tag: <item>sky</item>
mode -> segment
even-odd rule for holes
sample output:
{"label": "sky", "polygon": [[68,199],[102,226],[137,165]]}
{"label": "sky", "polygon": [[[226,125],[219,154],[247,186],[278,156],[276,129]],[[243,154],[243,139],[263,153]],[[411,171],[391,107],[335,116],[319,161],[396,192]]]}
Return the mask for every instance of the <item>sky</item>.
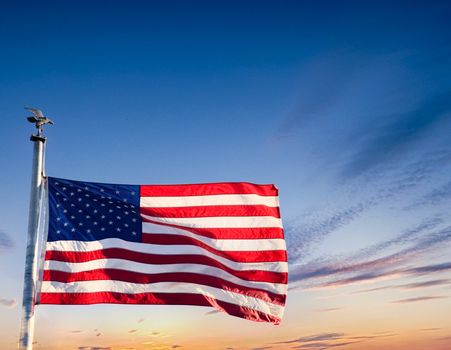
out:
{"label": "sky", "polygon": [[32,144],[28,139],[34,128],[26,121],[25,105],[41,109],[56,122],[47,129],[46,173],[51,176],[95,182],[146,184],[165,184],[237,181],[278,185],[289,260],[289,291],[284,319],[279,326],[256,323],[213,312],[203,307],[103,305],[91,306],[37,306],[35,349],[59,350],[232,349],[236,350],[321,349],[449,349],[451,345],[451,157],[451,3],[443,1],[314,1],[51,1],[29,2],[2,1],[0,16],[0,111],[3,122],[0,184],[0,349],[15,349],[19,335],[31,169]]}

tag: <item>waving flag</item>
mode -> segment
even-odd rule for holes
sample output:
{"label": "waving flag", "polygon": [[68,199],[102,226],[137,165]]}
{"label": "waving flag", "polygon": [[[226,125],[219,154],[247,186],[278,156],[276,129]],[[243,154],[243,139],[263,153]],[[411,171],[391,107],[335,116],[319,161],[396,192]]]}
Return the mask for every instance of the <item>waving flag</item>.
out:
{"label": "waving flag", "polygon": [[247,183],[222,183],[187,185],[123,185],[82,182],[48,177],[49,223],[39,304],[92,304],[99,303],[188,305],[211,306],[232,315],[256,321],[279,323],[283,313],[286,296],[287,272],[287,259],[277,191],[274,185],[258,185]]}

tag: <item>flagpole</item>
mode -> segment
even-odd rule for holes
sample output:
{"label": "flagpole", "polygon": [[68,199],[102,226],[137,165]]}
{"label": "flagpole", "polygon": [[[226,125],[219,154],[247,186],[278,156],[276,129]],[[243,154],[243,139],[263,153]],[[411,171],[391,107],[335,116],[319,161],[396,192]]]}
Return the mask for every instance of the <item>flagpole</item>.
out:
{"label": "flagpole", "polygon": [[28,121],[35,124],[38,131],[36,135],[33,134],[29,139],[34,143],[33,149],[32,173],[29,209],[28,228],[24,281],[23,300],[19,347],[20,350],[32,350],[34,330],[34,314],[37,276],[38,240],[39,223],[40,219],[42,191],[43,185],[43,166],[44,148],[46,139],[42,134],[42,126],[48,123],[53,123],[47,118],[43,116],[41,111],[31,108],[26,108],[35,115],[31,117],[28,117]]}

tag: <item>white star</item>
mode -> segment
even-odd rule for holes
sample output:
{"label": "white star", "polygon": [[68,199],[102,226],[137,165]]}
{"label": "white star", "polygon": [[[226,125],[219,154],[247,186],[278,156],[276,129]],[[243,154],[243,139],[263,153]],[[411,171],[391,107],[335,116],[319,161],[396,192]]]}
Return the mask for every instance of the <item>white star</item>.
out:
{"label": "white star", "polygon": [[103,203],[101,203],[101,206],[104,207],[106,205]]}
{"label": "white star", "polygon": [[92,230],[88,229],[85,231],[89,234],[91,231]]}
{"label": "white star", "polygon": [[77,192],[82,192],[82,190],[81,189],[77,189]]}
{"label": "white star", "polygon": [[136,232],[133,231],[132,234],[135,235],[136,235]]}
{"label": "white star", "polygon": [[59,185],[59,182],[55,182],[56,185]]}
{"label": "white star", "polygon": [[111,225],[113,224],[113,221],[111,221],[107,222]]}
{"label": "white star", "polygon": [[68,225],[68,223],[64,223],[64,225],[62,226],[67,227]]}
{"label": "white star", "polygon": [[96,213],[99,211],[96,209],[95,208],[93,212]]}
{"label": "white star", "polygon": [[127,211],[124,212],[126,216],[127,215],[130,213]]}
{"label": "white star", "polygon": [[125,199],[122,200],[125,202],[129,201],[125,198]]}
{"label": "white star", "polygon": [[99,201],[98,200],[94,198],[93,201],[95,202]]}
{"label": "white star", "polygon": [[74,192],[70,192],[70,196],[73,196],[75,193]]}
{"label": "white star", "polygon": [[57,209],[59,206],[60,208],[60,204],[56,204]]}
{"label": "white star", "polygon": [[79,226],[83,226],[83,223],[81,222],[77,225]]}
{"label": "white star", "polygon": [[114,192],[117,194],[121,193],[117,190]]}
{"label": "white star", "polygon": [[66,187],[62,187],[62,190],[65,191],[66,189]]}
{"label": "white star", "polygon": [[93,225],[96,225],[99,224],[95,221],[94,220]]}
{"label": "white star", "polygon": [[72,203],[71,202],[71,207],[74,207],[76,205]]}
{"label": "white star", "polygon": [[70,216],[71,219],[75,219],[75,216]]}
{"label": "white star", "polygon": [[57,221],[60,221],[62,219],[59,217],[57,217]]}
{"label": "white star", "polygon": [[86,197],[90,197],[90,195],[89,194],[85,194]]}
{"label": "white star", "polygon": [[121,218],[120,216],[116,216],[116,217],[119,221]]}
{"label": "white star", "polygon": [[132,221],[135,222],[136,222],[136,218],[133,218]]}
{"label": "white star", "polygon": [[67,198],[63,198],[63,201],[67,201]]}
{"label": "white star", "polygon": [[90,204],[88,203],[84,206],[89,207],[90,207]]}
{"label": "white star", "polygon": [[126,227],[130,226],[128,224],[124,224],[125,228]]}
{"label": "white star", "polygon": [[122,207],[118,205],[115,207],[119,209]]}
{"label": "white star", "polygon": [[113,204],[113,201],[108,201],[109,204]]}
{"label": "white star", "polygon": [[110,196],[106,197],[110,200],[113,198]]}
{"label": "white star", "polygon": [[102,192],[104,192],[104,189],[102,188],[99,190]]}
{"label": "white star", "polygon": [[109,209],[108,212],[112,213],[114,211],[111,209]]}
{"label": "white star", "polygon": [[80,213],[82,213],[82,210],[80,209],[77,211]]}
{"label": "white star", "polygon": [[90,189],[87,187],[84,188],[86,191]]}
{"label": "white star", "polygon": [[61,234],[59,233],[62,231],[58,230],[56,232],[57,234]]}
{"label": "white star", "polygon": [[133,191],[132,190],[131,195],[135,195],[135,192]]}
{"label": "white star", "polygon": [[119,232],[122,230],[119,228],[119,227],[115,230]]}
{"label": "white star", "polygon": [[75,232],[75,228],[73,228],[72,227],[71,232]]}
{"label": "white star", "polygon": [[101,231],[105,231],[105,228],[103,227],[102,226]]}
{"label": "white star", "polygon": [[105,215],[103,215],[102,214],[101,219],[104,219],[105,217]]}
{"label": "white star", "polygon": [[67,209],[64,209],[63,212],[66,213],[67,213]]}
{"label": "white star", "polygon": [[81,202],[82,200],[82,198],[78,198],[78,201]]}
{"label": "white star", "polygon": [[86,215],[86,219],[90,219],[90,215]]}

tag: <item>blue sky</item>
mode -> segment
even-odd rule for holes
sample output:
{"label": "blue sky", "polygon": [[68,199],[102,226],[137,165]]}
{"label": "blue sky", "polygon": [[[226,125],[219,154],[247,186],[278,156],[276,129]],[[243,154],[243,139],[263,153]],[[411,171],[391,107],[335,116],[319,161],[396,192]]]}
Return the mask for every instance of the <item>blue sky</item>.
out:
{"label": "blue sky", "polygon": [[[47,1],[3,4],[0,19],[0,111],[4,122],[1,170],[0,239],[0,348],[9,349],[17,338],[21,296],[32,148],[28,138],[32,130],[25,118],[24,104],[42,108],[56,123],[48,128],[47,173],[51,176],[110,183],[185,183],[231,181],[274,183],[279,187],[290,261],[290,294],[285,324],[269,332],[264,341],[257,336],[263,328],[219,315],[205,315],[206,310],[156,308],[160,323],[149,324],[148,309],[107,307],[74,310],[70,320],[65,308],[39,308],[37,318],[59,320],[56,348],[162,348],[178,345],[188,348],[211,348],[211,338],[193,339],[178,326],[187,320],[208,331],[218,325],[230,330],[239,325],[250,334],[226,341],[220,332],[215,339],[219,348],[251,349],[261,347],[325,348],[333,346],[354,349],[352,336],[372,336],[378,332],[395,335],[377,340],[394,348],[413,348],[408,333],[421,334],[415,343],[440,350],[451,335],[451,325],[440,310],[450,308],[451,171],[451,46],[451,6],[445,2],[360,2],[230,1],[226,2],[92,1],[88,3]],[[50,328],[40,324],[36,337],[42,348],[51,349]],[[99,338],[82,327],[87,322],[93,330],[104,324],[106,329]],[[381,305],[377,314],[358,311],[361,305]],[[114,315],[119,310],[124,317],[116,326],[103,313]],[[168,335],[143,346],[151,332]],[[389,322],[397,314],[407,326]],[[423,324],[409,321],[423,314]],[[365,329],[358,328],[363,318],[370,325]],[[128,330],[121,336],[115,327]],[[143,333],[129,333],[136,326]],[[340,326],[338,319],[349,320]]]}

